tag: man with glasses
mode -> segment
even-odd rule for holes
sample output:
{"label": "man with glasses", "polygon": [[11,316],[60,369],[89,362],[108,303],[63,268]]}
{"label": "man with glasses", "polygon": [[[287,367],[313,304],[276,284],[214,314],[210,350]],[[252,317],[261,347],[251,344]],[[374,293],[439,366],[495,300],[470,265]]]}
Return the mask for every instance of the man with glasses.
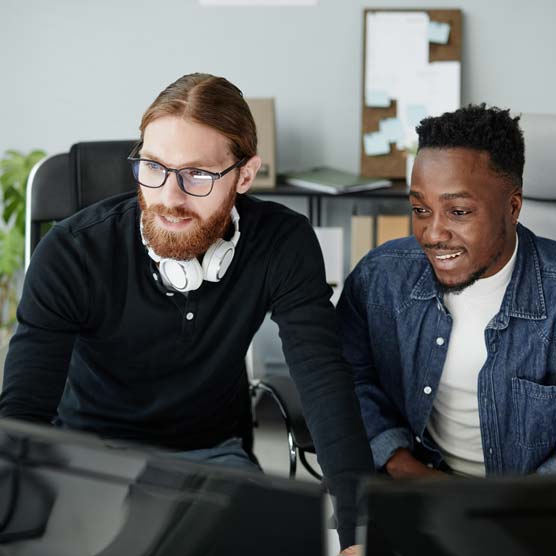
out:
{"label": "man with glasses", "polygon": [[342,548],[354,543],[356,476],[373,468],[372,460],[359,413],[349,366],[343,361],[321,253],[314,232],[305,218],[280,205],[246,196],[259,168],[254,120],[240,90],[224,79],[200,73],[184,76],[162,91],[142,117],[141,141],[128,157],[138,186],[137,193],[111,197],[56,225],[40,243],[30,264],[18,313],[19,325],[7,358],[0,413],[4,416],[54,423],[68,428],[92,431],[106,437],[143,442],[212,462],[256,468],[238,440],[249,426],[249,399],[244,358],[252,338],[269,310],[279,326],[286,359],[298,390],[327,482],[338,503],[339,530]]}

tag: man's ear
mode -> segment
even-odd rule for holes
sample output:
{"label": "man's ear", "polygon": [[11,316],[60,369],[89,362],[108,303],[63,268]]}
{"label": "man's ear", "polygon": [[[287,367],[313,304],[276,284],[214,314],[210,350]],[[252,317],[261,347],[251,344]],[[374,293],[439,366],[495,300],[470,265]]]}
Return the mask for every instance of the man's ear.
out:
{"label": "man's ear", "polygon": [[510,203],[512,214],[512,223],[517,226],[519,215],[521,210],[522,204],[522,193],[520,189],[516,189],[512,194],[510,199]]}
{"label": "man's ear", "polygon": [[240,176],[236,188],[237,193],[246,193],[251,187],[258,171],[261,165],[261,160],[260,156],[256,155],[251,157],[247,162],[240,167]]}

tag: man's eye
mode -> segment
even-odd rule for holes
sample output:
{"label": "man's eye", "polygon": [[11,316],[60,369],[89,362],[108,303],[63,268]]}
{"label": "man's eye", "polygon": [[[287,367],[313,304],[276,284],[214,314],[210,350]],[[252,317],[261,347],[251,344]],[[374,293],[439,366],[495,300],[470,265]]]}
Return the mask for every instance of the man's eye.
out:
{"label": "man's eye", "polygon": [[187,171],[189,172],[188,173],[191,178],[194,178],[199,181],[208,181],[212,179],[210,175],[205,172],[206,171],[195,169],[191,169]]}
{"label": "man's eye", "polygon": [[456,216],[465,216],[469,214],[470,214],[471,211],[466,210],[462,209],[454,209],[453,211],[452,209],[452,214],[454,214]]}
{"label": "man's eye", "polygon": [[156,171],[161,170],[161,165],[155,162],[151,161],[145,161],[145,164],[148,169]]}
{"label": "man's eye", "polygon": [[424,214],[428,211],[425,208],[421,207],[412,207],[413,214],[414,213],[420,215]]}

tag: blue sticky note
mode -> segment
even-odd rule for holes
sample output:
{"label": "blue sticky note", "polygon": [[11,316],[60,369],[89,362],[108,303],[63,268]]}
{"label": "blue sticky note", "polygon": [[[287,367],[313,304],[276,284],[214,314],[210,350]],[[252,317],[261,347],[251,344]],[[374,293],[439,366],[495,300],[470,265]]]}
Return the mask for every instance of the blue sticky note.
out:
{"label": "blue sticky note", "polygon": [[425,105],[417,104],[408,104],[406,108],[406,116],[409,127],[414,128],[419,125],[420,121],[428,116],[428,112]]}
{"label": "blue sticky note", "polygon": [[385,91],[381,90],[366,90],[366,105],[370,107],[389,107],[391,103],[391,99],[389,94]]}
{"label": "blue sticky note", "polygon": [[397,142],[402,140],[403,136],[403,129],[401,121],[397,118],[392,117],[384,119],[379,122],[379,130],[384,136],[388,142],[392,143]]}
{"label": "blue sticky note", "polygon": [[364,148],[366,155],[371,156],[382,155],[390,153],[390,145],[387,139],[382,132],[378,132],[370,133],[365,134],[363,138],[364,142]]}
{"label": "blue sticky note", "polygon": [[445,23],[430,21],[428,28],[428,36],[429,42],[439,44],[447,44],[449,39],[450,29],[450,23]]}

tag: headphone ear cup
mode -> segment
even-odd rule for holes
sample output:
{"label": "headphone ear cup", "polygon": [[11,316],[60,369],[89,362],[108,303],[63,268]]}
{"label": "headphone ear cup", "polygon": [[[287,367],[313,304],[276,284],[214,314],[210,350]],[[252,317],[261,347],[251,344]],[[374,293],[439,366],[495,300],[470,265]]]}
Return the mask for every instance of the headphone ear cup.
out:
{"label": "headphone ear cup", "polygon": [[159,270],[164,283],[168,286],[180,292],[192,291],[198,289],[201,285],[203,281],[203,270],[197,259],[193,259],[184,261],[179,261],[171,259],[162,259],[159,264]]}
{"label": "headphone ear cup", "polygon": [[234,256],[235,248],[234,244],[230,241],[219,239],[208,249],[203,258],[203,262],[202,264],[204,279],[211,282],[219,282],[226,272]]}

